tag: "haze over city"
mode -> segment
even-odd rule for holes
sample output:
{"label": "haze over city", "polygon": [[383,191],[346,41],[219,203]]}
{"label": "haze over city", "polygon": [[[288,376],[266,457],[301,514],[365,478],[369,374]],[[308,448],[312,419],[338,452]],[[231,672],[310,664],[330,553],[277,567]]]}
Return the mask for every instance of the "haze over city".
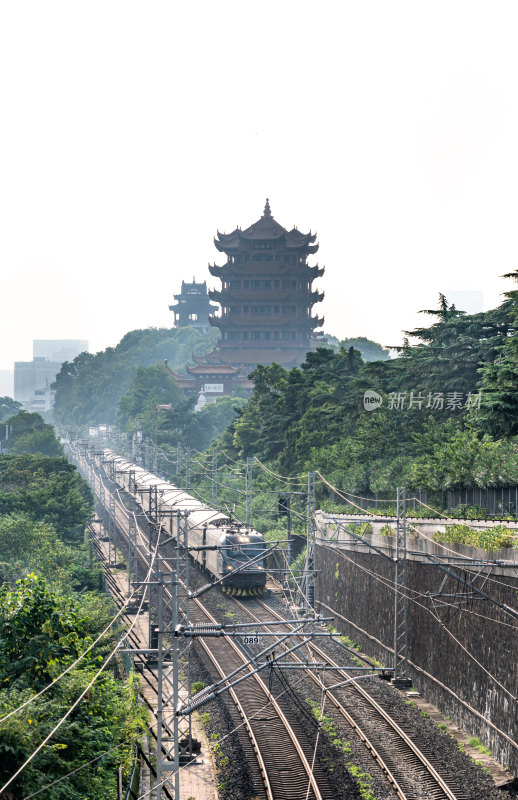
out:
{"label": "haze over city", "polygon": [[366,336],[387,345],[402,343],[402,332],[425,322],[418,309],[435,307],[439,290],[482,290],[486,309],[496,305],[509,284],[498,277],[516,267],[517,155],[518,113],[514,99],[518,57],[515,45],[517,13],[515,4],[449,3],[327,3],[317,9],[312,2],[265,2],[258,6],[234,2],[188,5],[120,3],[6,3],[0,8],[1,159],[2,369],[32,357],[32,339],[72,338],[88,340],[92,352],[117,343],[129,329],[174,324],[168,306],[184,278],[209,281],[207,262],[221,263],[212,241],[214,234],[257,221],[269,196],[273,215],[283,227],[317,231],[320,249],[316,260],[327,269],[317,286],[327,294],[315,311],[325,316],[324,330],[339,337]]}

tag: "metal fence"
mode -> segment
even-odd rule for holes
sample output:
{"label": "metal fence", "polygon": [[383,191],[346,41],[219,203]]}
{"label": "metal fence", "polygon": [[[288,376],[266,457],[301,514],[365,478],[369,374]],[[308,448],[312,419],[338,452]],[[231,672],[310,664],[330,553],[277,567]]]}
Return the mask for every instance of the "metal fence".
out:
{"label": "metal fence", "polygon": [[[502,487],[493,487],[485,489],[475,488],[466,488],[433,492],[417,489],[407,489],[407,507],[408,511],[420,509],[420,503],[424,503],[432,508],[443,511],[447,508],[451,510],[466,507],[478,509],[480,517],[500,517],[504,518],[510,516],[518,519],[518,485]],[[353,505],[359,506],[363,509],[375,509],[381,511],[395,504],[395,497],[393,502],[387,501],[386,496],[382,497],[376,494],[372,494],[361,497],[343,492],[344,497],[351,501]],[[426,510],[421,507],[421,511]]]}

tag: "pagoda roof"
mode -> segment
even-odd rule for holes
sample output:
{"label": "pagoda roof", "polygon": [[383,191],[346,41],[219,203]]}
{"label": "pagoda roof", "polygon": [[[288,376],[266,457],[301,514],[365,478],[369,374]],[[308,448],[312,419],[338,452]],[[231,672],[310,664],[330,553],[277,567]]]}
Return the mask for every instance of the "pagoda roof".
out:
{"label": "pagoda roof", "polygon": [[278,348],[260,348],[250,347],[246,348],[234,345],[232,349],[235,350],[236,356],[235,360],[241,361],[245,364],[266,364],[277,363],[281,365],[293,362],[302,353],[308,352],[309,348],[303,347],[294,347],[290,349]]}
{"label": "pagoda roof", "polygon": [[206,353],[202,356],[199,356],[192,352],[192,360],[197,364],[209,365],[214,364],[218,364],[222,363],[218,352],[218,348],[214,347],[212,350]]}
{"label": "pagoda roof", "polygon": [[276,241],[284,238],[284,246],[289,249],[298,249],[309,248],[312,253],[318,251],[318,245],[310,247],[316,240],[316,234],[309,233],[305,234],[301,232],[295,227],[289,231],[276,222],[272,215],[268,199],[267,199],[262,217],[256,222],[244,230],[237,227],[233,232],[226,234],[218,231],[214,243],[217,249],[221,252],[237,249],[242,241]]}
{"label": "pagoda roof", "polygon": [[242,365],[235,366],[231,364],[197,364],[193,367],[186,365],[186,372],[191,375],[203,375],[207,374],[214,375],[236,375],[240,372]]}
{"label": "pagoda roof", "polygon": [[[215,277],[223,278],[230,274],[241,277],[259,275],[269,276],[277,278],[284,275],[292,277],[301,276],[312,280],[323,275],[325,270],[325,267],[310,266],[306,263],[299,263],[292,265],[280,264],[277,262],[256,262],[236,263],[228,262],[221,266],[214,264],[208,264],[208,268],[211,275]],[[313,247],[318,248],[318,244]]]}
{"label": "pagoda roof", "polygon": [[191,377],[184,375],[179,375],[173,371],[169,369],[169,372],[173,378],[174,377],[177,382],[179,387],[183,389],[188,388],[195,388],[195,379]]}

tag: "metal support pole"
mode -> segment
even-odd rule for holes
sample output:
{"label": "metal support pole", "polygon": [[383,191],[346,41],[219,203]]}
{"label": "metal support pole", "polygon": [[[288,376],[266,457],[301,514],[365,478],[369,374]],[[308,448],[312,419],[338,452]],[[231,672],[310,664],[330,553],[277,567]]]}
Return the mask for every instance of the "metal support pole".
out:
{"label": "metal support pole", "polygon": [[185,454],[185,488],[187,491],[190,487],[191,475],[191,451],[190,447],[186,447]]}
{"label": "metal support pole", "polygon": [[393,684],[399,687],[406,687],[411,685],[408,675],[408,608],[407,585],[407,556],[406,529],[406,488],[397,488],[397,516],[396,537],[394,619],[394,673]]}
{"label": "metal support pole", "polygon": [[253,458],[247,456],[246,469],[246,498],[245,521],[246,524],[251,526],[253,523],[253,474],[252,470],[253,464]]}
{"label": "metal support pole", "polygon": [[136,473],[134,469],[130,469],[129,471],[128,480],[128,490],[130,494],[135,495],[136,493]]}
{"label": "metal support pole", "polygon": [[301,587],[303,598],[303,604],[306,609],[314,608],[315,602],[315,538],[316,534],[315,517],[315,506],[316,502],[315,493],[315,473],[311,471],[308,475],[307,506],[307,539],[306,556],[304,572]]}
{"label": "metal support pole", "polygon": [[116,517],[115,498],[113,492],[109,490],[108,497],[108,565],[110,566],[116,562],[116,549],[115,545],[116,535]]}
{"label": "metal support pole", "polygon": [[153,463],[152,467],[154,474],[158,474],[158,450],[157,445],[154,441],[153,446]]}
{"label": "metal support pole", "polygon": [[[176,524],[176,549],[175,568],[170,572],[160,570],[158,574],[157,612],[158,648],[157,678],[158,686],[156,763],[157,767],[157,800],[164,798],[166,789],[177,800],[180,796],[179,768],[181,763],[189,762],[193,756],[193,748],[190,716],[180,718],[176,713],[180,706],[190,702],[189,650],[191,639],[174,636],[179,623],[189,627],[189,558],[188,554],[189,512],[179,512],[170,518],[170,533]],[[159,556],[157,563],[162,563]]]}
{"label": "metal support pole", "polygon": [[[189,596],[190,590],[189,567],[189,512],[180,512],[177,518],[177,557],[176,561],[177,569],[177,598],[178,622],[189,626]],[[182,667],[182,671],[178,678],[180,695],[190,699],[191,695],[190,662],[190,641],[186,641],[179,644],[178,655]],[[185,755],[192,759],[192,729],[190,715],[188,720],[180,722],[179,740],[185,742],[184,749]]]}
{"label": "metal support pole", "polygon": [[172,573],[165,575],[161,573],[160,583],[157,588],[158,592],[157,623],[158,627],[157,696],[156,796],[156,800],[161,800],[166,797],[167,790],[175,799],[179,799],[179,731],[178,718],[175,713],[178,706],[179,696],[178,687],[179,665],[178,652],[179,640],[174,635],[174,624],[177,620],[176,576]]}
{"label": "metal support pole", "polygon": [[149,447],[149,442],[147,437],[144,442],[144,467],[148,472],[150,468]]}
{"label": "metal support pole", "polygon": [[137,581],[138,577],[137,569],[138,565],[137,558],[137,538],[136,521],[134,513],[131,511],[128,517],[128,597],[131,593],[131,587],[132,575],[134,576],[134,580]]}
{"label": "metal support pole", "polygon": [[141,431],[139,431],[134,435],[135,455],[134,461],[138,465],[143,467],[142,446],[141,435]]}
{"label": "metal support pole", "polygon": [[99,475],[99,486],[98,499],[100,508],[100,512],[99,516],[103,523],[104,524],[106,520],[105,511],[106,507],[105,500],[105,490],[104,483]]}
{"label": "metal support pole", "polygon": [[149,500],[148,513],[151,520],[158,523],[158,489],[156,485],[149,488]]}
{"label": "metal support pole", "polygon": [[212,457],[212,493],[211,498],[213,503],[217,506],[218,498],[218,465],[217,450],[213,450]]}

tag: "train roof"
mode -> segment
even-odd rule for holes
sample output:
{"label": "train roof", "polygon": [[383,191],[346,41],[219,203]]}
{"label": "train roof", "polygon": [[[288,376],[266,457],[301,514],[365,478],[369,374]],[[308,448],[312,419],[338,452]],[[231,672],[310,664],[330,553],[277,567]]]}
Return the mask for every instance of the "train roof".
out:
{"label": "train roof", "polygon": [[193,526],[204,525],[217,520],[227,520],[228,516],[210,507],[191,495],[183,489],[179,488],[139,466],[118,455],[106,449],[103,453],[105,460],[116,463],[120,471],[129,472],[130,470],[134,472],[137,491],[147,489],[156,486],[159,493],[159,502],[161,506],[165,506],[177,511],[189,511],[189,518]]}

